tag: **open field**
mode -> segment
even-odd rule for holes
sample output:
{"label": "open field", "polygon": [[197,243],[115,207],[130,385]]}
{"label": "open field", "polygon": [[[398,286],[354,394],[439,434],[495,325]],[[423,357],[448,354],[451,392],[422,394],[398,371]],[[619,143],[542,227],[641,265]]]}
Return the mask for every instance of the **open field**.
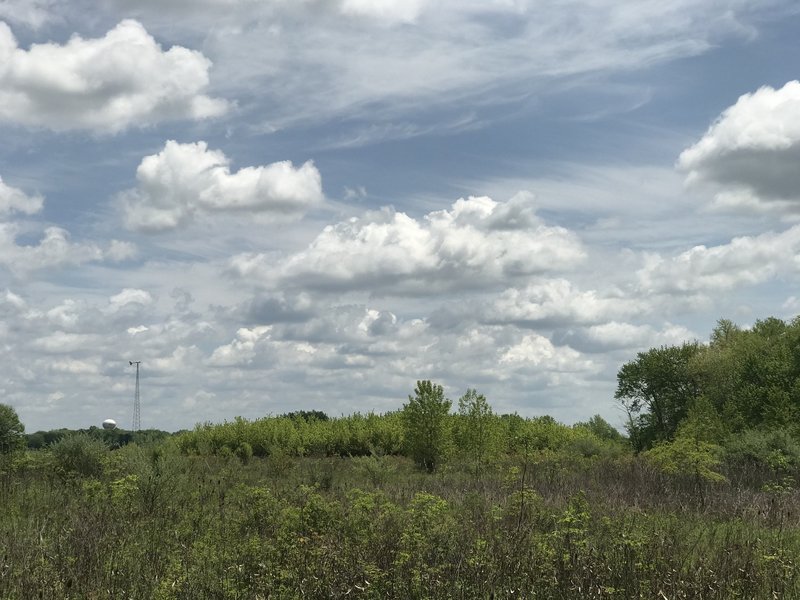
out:
{"label": "open field", "polygon": [[[267,423],[290,432],[285,419],[204,427],[145,447],[132,444],[110,451],[87,435],[65,450],[57,445],[22,456],[0,476],[0,537],[3,549],[0,564],[0,597],[12,600],[34,598],[577,598],[790,598],[800,596],[800,495],[790,487],[793,471],[773,471],[740,461],[719,464],[720,481],[666,472],[644,456],[635,456],[622,442],[613,442],[545,420],[520,420],[528,431],[520,445],[474,460],[454,447],[432,474],[404,456],[373,453],[331,456],[275,446],[264,456],[237,453],[215,443],[236,427],[241,435]],[[365,433],[381,430],[352,426],[365,419],[329,420],[330,426]],[[373,417],[373,425],[391,423],[391,417]],[[296,418],[297,432],[310,425]]]}

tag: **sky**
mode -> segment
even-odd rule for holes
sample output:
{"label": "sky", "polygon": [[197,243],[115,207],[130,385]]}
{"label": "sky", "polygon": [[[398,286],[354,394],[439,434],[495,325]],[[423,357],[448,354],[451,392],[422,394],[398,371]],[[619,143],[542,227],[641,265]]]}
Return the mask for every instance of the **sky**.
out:
{"label": "sky", "polygon": [[99,0],[0,0],[0,401],[14,407],[28,430],[98,426],[106,417],[131,427],[135,372],[128,361],[141,361],[141,427],[173,431],[212,422],[315,409],[334,415],[401,409],[419,379],[440,383],[454,403],[471,387],[485,394],[495,411],[574,423],[598,414],[619,427],[625,418],[614,398],[618,368],[651,347],[707,339],[720,318],[746,326],[769,316],[792,320],[800,311],[800,9],[793,0]]}

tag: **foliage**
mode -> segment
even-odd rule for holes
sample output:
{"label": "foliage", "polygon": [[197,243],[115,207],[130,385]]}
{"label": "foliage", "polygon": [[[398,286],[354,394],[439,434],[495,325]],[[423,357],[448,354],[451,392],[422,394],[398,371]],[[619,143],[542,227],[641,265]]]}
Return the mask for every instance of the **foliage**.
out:
{"label": "foliage", "polygon": [[64,476],[75,475],[87,477],[92,476],[99,476],[103,470],[103,460],[107,452],[107,447],[103,442],[84,433],[78,433],[61,439],[50,448],[58,472]]}
{"label": "foliage", "polygon": [[62,428],[48,431],[38,431],[27,435],[27,448],[32,449],[43,449],[66,437],[76,434],[85,434],[104,443],[110,448],[118,448],[133,443],[141,445],[152,444],[165,440],[173,434],[164,431],[149,429],[135,432],[118,428],[109,430],[93,426],[86,429],[71,430]]}
{"label": "foliage", "polygon": [[496,456],[499,449],[499,439],[497,425],[491,407],[483,394],[479,394],[473,389],[469,389],[459,400],[458,418],[455,428],[456,443],[460,455],[469,462],[476,476],[479,477],[489,461]]}
{"label": "foliage", "polygon": [[25,447],[24,426],[20,420],[14,408],[5,404],[0,404],[0,455],[14,455]]}
{"label": "foliage", "polygon": [[667,473],[695,477],[698,484],[704,481],[715,482],[721,482],[727,479],[715,469],[721,464],[720,454],[722,450],[720,446],[688,436],[679,435],[671,442],[664,442],[649,450],[645,455]]}
{"label": "foliage", "polygon": [[437,467],[447,452],[450,440],[450,433],[447,419],[451,405],[451,401],[445,398],[442,386],[433,383],[429,381],[417,381],[414,396],[410,396],[402,411],[406,444],[411,458],[420,466],[431,472]]}
{"label": "foliage", "polygon": [[680,346],[665,346],[638,353],[636,360],[623,364],[617,375],[618,386],[614,397],[622,402],[629,416],[628,430],[635,449],[640,450],[648,448],[660,441],[669,440],[673,438],[681,421],[686,417],[688,409],[697,397],[700,391],[695,377],[690,368],[690,361],[699,351],[698,343],[685,343]]}
{"label": "foliage", "polygon": [[733,432],[762,427],[773,428],[794,428],[796,433],[800,416],[800,318],[788,323],[774,317],[757,321],[751,329],[740,329],[729,321],[721,320],[712,333],[710,343],[693,361],[692,368],[706,396],[718,410]]}
{"label": "foliage", "polygon": [[294,411],[284,414],[283,416],[290,419],[301,419],[305,421],[329,421],[329,416],[325,412],[317,410],[300,410],[298,411]]}
{"label": "foliage", "polygon": [[[294,468],[279,472],[271,467],[277,451],[244,464],[232,457],[185,454],[175,439],[150,447],[131,445],[104,453],[102,472],[88,479],[51,477],[55,461],[0,476],[0,545],[0,598],[150,598],[168,600],[207,598],[453,598],[654,598],[763,599],[799,597],[800,591],[800,500],[796,495],[705,484],[705,506],[687,503],[681,477],[650,468],[650,459],[632,454],[583,456],[573,453],[574,441],[590,437],[599,444],[610,443],[580,428],[566,427],[550,420],[495,417],[495,425],[515,424],[507,430],[524,434],[517,453],[494,455],[479,481],[451,465],[432,474],[414,468],[409,460],[400,456],[330,457],[293,457]],[[374,460],[384,471],[373,483],[362,466]],[[692,427],[680,429],[673,444],[691,438]],[[30,452],[31,456],[47,456],[51,450]]]}
{"label": "foliage", "polygon": [[586,422],[579,422],[575,424],[574,428],[583,428],[598,438],[605,441],[623,443],[626,438],[615,428],[599,415],[595,415]]}

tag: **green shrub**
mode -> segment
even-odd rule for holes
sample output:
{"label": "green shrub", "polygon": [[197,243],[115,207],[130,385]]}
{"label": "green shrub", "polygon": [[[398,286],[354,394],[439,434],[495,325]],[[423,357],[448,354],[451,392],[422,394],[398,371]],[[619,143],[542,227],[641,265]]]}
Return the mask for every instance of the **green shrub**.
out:
{"label": "green shrub", "polygon": [[50,448],[57,470],[63,475],[75,475],[87,477],[97,477],[103,473],[103,459],[109,449],[103,442],[84,433],[79,433],[64,438],[54,444]]}
{"label": "green shrub", "polygon": [[242,464],[248,464],[253,456],[253,450],[251,445],[247,442],[241,442],[237,447],[235,451],[236,456],[238,457]]}

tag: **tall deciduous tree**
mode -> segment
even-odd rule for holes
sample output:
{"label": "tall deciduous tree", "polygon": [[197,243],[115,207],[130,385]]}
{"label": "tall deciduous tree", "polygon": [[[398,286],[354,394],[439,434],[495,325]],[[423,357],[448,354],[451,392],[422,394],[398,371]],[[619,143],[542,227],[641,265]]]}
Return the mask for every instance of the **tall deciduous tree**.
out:
{"label": "tall deciduous tree", "polygon": [[404,405],[402,412],[405,430],[405,438],[409,453],[418,465],[431,472],[438,466],[445,454],[449,443],[449,435],[447,417],[451,407],[451,401],[445,398],[442,386],[426,381],[417,381],[414,396],[409,396],[409,402]]}
{"label": "tall deciduous tree", "polygon": [[469,461],[474,469],[475,475],[479,477],[484,465],[497,450],[498,443],[494,416],[491,408],[484,395],[473,389],[469,389],[459,400],[458,445],[459,449]]}
{"label": "tall deciduous tree", "polygon": [[0,455],[9,455],[21,450],[25,447],[24,427],[13,407],[4,404],[0,404]]}
{"label": "tall deciduous tree", "polygon": [[637,450],[648,448],[658,441],[672,439],[681,421],[686,417],[688,409],[699,394],[698,383],[690,367],[690,362],[700,349],[697,343],[685,343],[680,346],[665,346],[638,353],[636,360],[624,364],[617,374],[618,385],[615,396],[623,404],[629,415],[628,427],[632,443]]}

